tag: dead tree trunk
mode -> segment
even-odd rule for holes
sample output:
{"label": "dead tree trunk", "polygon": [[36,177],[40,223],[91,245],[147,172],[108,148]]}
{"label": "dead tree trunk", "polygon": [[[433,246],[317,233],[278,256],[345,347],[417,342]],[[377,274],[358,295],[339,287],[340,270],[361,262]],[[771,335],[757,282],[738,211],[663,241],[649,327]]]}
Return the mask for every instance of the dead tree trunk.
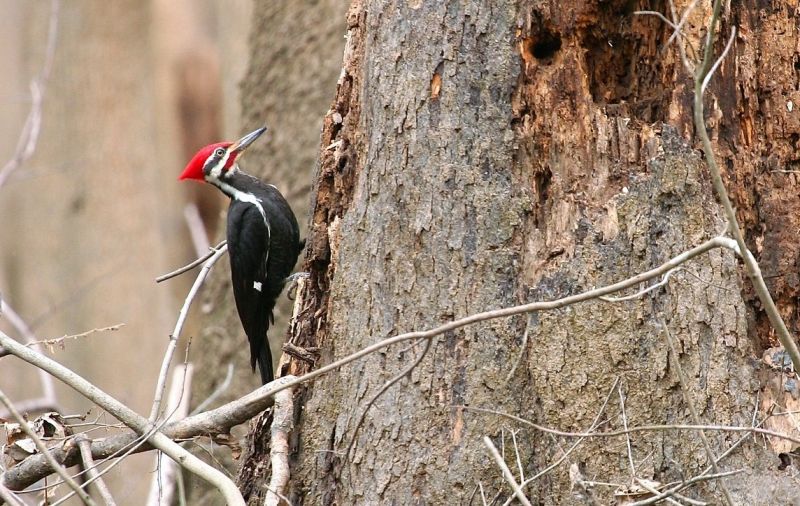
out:
{"label": "dead tree trunk", "polygon": [[[347,43],[335,100],[325,119],[304,268],[312,274],[291,339],[296,346],[318,349],[318,366],[391,336],[491,309],[574,294],[641,273],[716,234],[724,227],[700,153],[695,147],[691,120],[692,84],[673,47],[661,52],[672,30],[656,17],[635,16],[637,7],[669,13],[669,6],[624,2],[525,1],[397,2],[354,0],[347,17]],[[437,337],[417,368],[375,400],[356,435],[359,418],[377,391],[421,355],[425,345],[398,346],[319,379],[298,396],[290,498],[294,504],[481,504],[481,497],[506,499],[512,492],[482,443],[483,435],[492,438],[516,476],[532,477],[559,459],[575,439],[551,437],[495,415],[472,412],[463,406],[496,410],[567,431],[584,431],[599,417],[604,431],[639,425],[692,423],[669,351],[664,325],[678,342],[689,398],[704,423],[749,426],[766,378],[757,362],[771,335],[731,252],[714,250],[674,273],[669,284],[628,303],[594,302],[475,325]],[[794,21],[788,8],[737,4],[725,13],[721,38],[735,23],[743,34],[709,90],[709,121],[754,252],[759,256],[779,304],[796,328],[796,245],[790,242],[800,201],[793,186],[798,113],[786,104],[797,94],[797,37],[771,37]],[[663,483],[695,476],[709,463],[697,432],[657,431],[584,441],[563,463],[525,488],[527,495],[538,504],[574,504],[592,495],[605,505],[638,477]],[[722,470],[747,469],[723,483],[738,504],[784,502],[797,495],[772,451],[748,444],[721,462]],[[269,426],[260,422],[240,478],[253,503],[263,493]],[[698,49],[709,7],[703,4],[686,25],[688,40]],[[720,456],[740,435],[709,431],[712,452]],[[685,493],[721,502],[722,482],[709,482]],[[581,489],[578,472],[614,486]],[[314,366],[296,359],[282,371],[299,374]]]}

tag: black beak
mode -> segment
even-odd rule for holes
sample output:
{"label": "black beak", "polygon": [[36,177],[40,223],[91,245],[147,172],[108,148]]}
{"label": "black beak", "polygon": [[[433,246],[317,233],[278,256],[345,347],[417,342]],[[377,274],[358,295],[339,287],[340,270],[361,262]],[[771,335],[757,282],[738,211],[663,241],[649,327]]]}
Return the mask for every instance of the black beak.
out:
{"label": "black beak", "polygon": [[266,125],[246,135],[237,141],[229,148],[230,152],[237,154],[242,152],[267,130]]}

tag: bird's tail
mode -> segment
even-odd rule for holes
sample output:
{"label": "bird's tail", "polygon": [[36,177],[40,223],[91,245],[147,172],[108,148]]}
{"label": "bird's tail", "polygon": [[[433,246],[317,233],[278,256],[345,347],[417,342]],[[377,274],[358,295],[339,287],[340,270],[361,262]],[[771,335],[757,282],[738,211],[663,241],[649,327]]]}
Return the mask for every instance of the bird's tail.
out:
{"label": "bird's tail", "polygon": [[263,385],[270,382],[274,379],[273,374],[271,352],[270,354],[269,343],[265,335],[265,337],[256,350],[250,350],[253,351],[257,351],[257,354],[253,354],[251,358],[255,358],[253,365],[254,369],[257,361],[257,363]]}

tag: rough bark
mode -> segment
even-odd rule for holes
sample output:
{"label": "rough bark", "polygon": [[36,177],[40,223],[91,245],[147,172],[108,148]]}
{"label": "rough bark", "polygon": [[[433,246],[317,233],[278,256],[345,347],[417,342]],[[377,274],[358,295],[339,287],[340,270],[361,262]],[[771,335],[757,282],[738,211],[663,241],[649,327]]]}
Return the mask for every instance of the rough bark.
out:
{"label": "rough bark", "polygon": [[[354,0],[348,15],[348,40],[334,106],[325,118],[305,265],[312,277],[292,339],[297,346],[318,347],[323,364],[386,337],[488,309],[572,294],[643,271],[719,232],[722,223],[701,157],[692,145],[691,82],[673,50],[660,51],[671,32],[658,18],[633,16],[635,8],[667,8],[626,2],[402,2]],[[296,427],[291,498],[294,504],[398,503],[411,504],[480,503],[479,483],[490,498],[511,493],[480,441],[485,434],[502,444],[504,429],[520,428],[500,418],[461,410],[460,405],[488,407],[568,430],[587,429],[615,380],[619,377],[629,425],[690,422],[676,374],[670,366],[661,318],[680,342],[681,362],[690,382],[690,397],[706,423],[749,425],[764,375],[756,362],[770,334],[731,253],[716,251],[676,272],[670,285],[636,301],[617,304],[595,302],[556,312],[531,315],[528,348],[521,348],[526,318],[499,320],[442,336],[414,372],[379,398],[366,417],[351,454],[344,454],[365,404],[384,383],[408,365],[420,348],[386,351],[318,380],[303,394]],[[741,215],[767,273],[794,265],[794,246],[787,243],[792,220],[779,213],[800,203],[788,183],[796,174],[764,171],[793,164],[792,109],[785,105],[796,89],[796,36],[785,37],[792,19],[787,6],[732,5],[720,33],[737,23],[743,34],[710,90],[710,120]],[[631,441],[637,477],[662,481],[691,476],[708,464],[697,434],[666,433],[637,434]],[[743,475],[726,483],[738,503],[797,501],[789,473],[776,470],[777,460],[768,448],[751,445],[725,460],[725,469],[746,468]],[[569,459],[599,481],[630,483],[625,438],[585,442]],[[526,477],[555,460],[569,443],[523,429],[517,436]],[[532,485],[527,492],[537,504],[575,504],[566,463]],[[793,274],[780,272],[772,288],[789,317]],[[255,426],[254,449],[244,465],[254,469],[265,455],[267,424]],[[706,11],[698,10],[686,32],[697,48]],[[622,428],[617,397],[605,411],[606,429]],[[711,445],[719,455],[737,438],[710,433]],[[690,493],[719,502],[719,486],[707,483]],[[506,375],[521,352],[524,365],[507,381]],[[610,503],[612,489],[597,489],[599,503]],[[309,366],[297,360],[286,368],[296,374]],[[506,438],[506,459],[513,465],[513,452]]]}

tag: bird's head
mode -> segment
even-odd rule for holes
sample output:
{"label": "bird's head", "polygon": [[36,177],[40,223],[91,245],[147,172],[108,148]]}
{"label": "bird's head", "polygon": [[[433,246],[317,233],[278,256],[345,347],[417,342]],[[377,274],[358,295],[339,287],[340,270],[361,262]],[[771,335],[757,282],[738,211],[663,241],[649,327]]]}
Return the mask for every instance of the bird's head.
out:
{"label": "bird's head", "polygon": [[189,162],[179,177],[180,180],[191,179],[202,181],[218,180],[225,177],[235,165],[238,158],[254,141],[266,131],[267,127],[262,127],[233,142],[221,142],[208,145],[200,149]]}

